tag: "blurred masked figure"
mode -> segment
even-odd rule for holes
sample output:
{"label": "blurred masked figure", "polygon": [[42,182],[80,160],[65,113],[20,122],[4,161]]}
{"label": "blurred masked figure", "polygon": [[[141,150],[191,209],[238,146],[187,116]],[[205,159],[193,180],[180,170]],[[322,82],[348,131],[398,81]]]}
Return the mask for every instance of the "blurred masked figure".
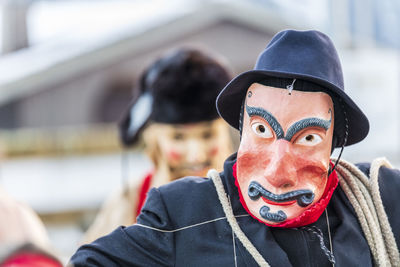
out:
{"label": "blurred masked figure", "polygon": [[198,50],[190,49],[180,49],[167,54],[149,66],[144,72],[138,84],[140,95],[131,103],[120,124],[120,134],[123,144],[127,147],[137,144],[141,138],[145,145],[145,153],[149,156],[155,168],[142,179],[130,180],[122,189],[107,200],[84,238],[85,243],[93,240],[110,232],[120,225],[130,225],[134,223],[144,203],[148,190],[152,187],[156,187],[185,176],[198,176],[205,177],[210,168],[221,168],[225,158],[233,151],[228,127],[218,115],[215,105],[215,101],[220,91],[230,79],[230,74],[220,61]]}

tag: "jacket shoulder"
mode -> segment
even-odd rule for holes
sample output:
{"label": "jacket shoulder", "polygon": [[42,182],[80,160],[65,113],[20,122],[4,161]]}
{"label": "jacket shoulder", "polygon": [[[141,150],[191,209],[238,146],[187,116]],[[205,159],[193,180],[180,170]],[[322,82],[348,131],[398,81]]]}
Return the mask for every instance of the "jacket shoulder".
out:
{"label": "jacket shoulder", "polygon": [[190,195],[201,193],[197,191],[204,191],[202,190],[208,191],[214,188],[214,186],[212,180],[208,178],[192,176],[188,176],[190,177],[185,177],[174,181],[159,187],[160,192],[163,194],[178,194],[185,195],[185,192],[189,190],[194,190],[194,192],[190,192]]}
{"label": "jacket shoulder", "polygon": [[[388,200],[392,200],[399,199],[400,197],[398,193],[400,189],[400,170],[395,168],[391,168],[384,166],[380,166],[378,174],[379,189],[383,200],[387,199]],[[371,165],[370,163],[359,163],[355,165],[368,177],[370,177]]]}
{"label": "jacket shoulder", "polygon": [[[400,247],[400,228],[396,226],[400,225],[400,205],[397,204],[400,202],[400,170],[395,168],[389,168],[385,166],[381,166],[379,169],[378,178],[379,189],[383,205],[393,231],[398,247]],[[355,165],[370,178],[370,174],[371,164],[367,163],[361,163]]]}
{"label": "jacket shoulder", "polygon": [[[196,177],[185,177],[155,189],[151,191],[157,191],[158,199],[162,202],[165,209],[172,224],[177,228],[189,225],[224,216],[221,208],[220,207],[218,197],[212,180],[208,178]],[[153,209],[155,206],[151,204],[154,193],[149,193],[144,209]]]}
{"label": "jacket shoulder", "polygon": [[370,172],[370,168],[371,164],[368,162],[360,162],[362,163],[357,163],[355,164],[358,169],[361,170],[369,179]]}
{"label": "jacket shoulder", "polygon": [[[393,185],[393,186],[398,185],[400,186],[400,170],[395,168],[390,168],[386,166],[381,166],[379,169],[378,177],[379,183],[380,185],[389,183]],[[363,162],[364,163],[359,163],[355,164],[359,170],[360,169],[368,178],[370,177],[371,163]]]}

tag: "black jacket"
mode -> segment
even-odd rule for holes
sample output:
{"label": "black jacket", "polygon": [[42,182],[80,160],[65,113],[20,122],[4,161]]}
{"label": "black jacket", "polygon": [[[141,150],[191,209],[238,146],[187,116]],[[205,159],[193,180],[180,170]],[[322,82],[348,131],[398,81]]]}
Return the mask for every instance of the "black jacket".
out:
{"label": "black jacket", "polygon": [[[135,225],[127,227],[120,227],[110,234],[80,248],[70,260],[76,267],[85,266],[236,266],[254,266],[258,265],[233,233],[226,219],[211,179],[188,177],[150,191],[144,207]],[[233,154],[225,163],[224,170],[221,174],[225,189],[229,196],[233,211],[242,230],[271,266],[332,266],[321,247],[321,240],[329,250],[327,223],[325,213],[313,224],[305,228],[282,229],[269,227],[250,217],[239,202],[238,192],[231,169],[237,157]],[[341,188],[337,187],[328,206],[329,220],[336,266],[373,266],[370,250],[353,209]],[[400,246],[400,207],[399,203],[400,171],[382,167],[379,174],[380,188],[384,205],[399,248]],[[313,225],[322,231],[322,239],[310,230]],[[364,173],[369,174],[369,164],[357,165]]]}

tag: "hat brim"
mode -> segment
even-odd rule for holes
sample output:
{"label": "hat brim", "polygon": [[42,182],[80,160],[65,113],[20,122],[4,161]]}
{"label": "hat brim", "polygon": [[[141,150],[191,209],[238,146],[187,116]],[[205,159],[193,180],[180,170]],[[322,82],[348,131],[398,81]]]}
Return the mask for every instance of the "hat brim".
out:
{"label": "hat brim", "polygon": [[233,127],[239,130],[239,117],[240,115],[242,102],[249,86],[254,83],[259,82],[268,77],[289,78],[295,78],[313,82],[328,89],[342,99],[348,122],[348,136],[346,146],[354,144],[364,139],[367,135],[369,131],[369,122],[367,118],[357,105],[353,101],[342,89],[333,84],[315,77],[302,74],[278,72],[274,71],[252,70],[243,73],[231,80],[220,93],[217,98],[216,104],[219,115]]}

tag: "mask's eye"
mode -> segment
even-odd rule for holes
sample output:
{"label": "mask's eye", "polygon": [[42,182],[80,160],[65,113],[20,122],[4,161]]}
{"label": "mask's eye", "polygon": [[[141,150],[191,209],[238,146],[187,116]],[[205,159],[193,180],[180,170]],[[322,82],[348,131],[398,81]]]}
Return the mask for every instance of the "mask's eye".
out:
{"label": "mask's eye", "polygon": [[263,124],[257,122],[251,125],[253,131],[259,136],[263,138],[269,138],[273,137],[273,135],[271,131],[268,127]]}
{"label": "mask's eye", "polygon": [[295,142],[298,144],[308,146],[313,146],[319,144],[322,140],[322,138],[317,134],[307,134]]}
{"label": "mask's eye", "polygon": [[175,132],[174,131],[172,138],[175,140],[179,141],[184,139],[184,135],[183,133]]}
{"label": "mask's eye", "polygon": [[213,136],[213,132],[211,131],[206,131],[201,134],[202,139],[203,139],[207,140],[212,138]]}

